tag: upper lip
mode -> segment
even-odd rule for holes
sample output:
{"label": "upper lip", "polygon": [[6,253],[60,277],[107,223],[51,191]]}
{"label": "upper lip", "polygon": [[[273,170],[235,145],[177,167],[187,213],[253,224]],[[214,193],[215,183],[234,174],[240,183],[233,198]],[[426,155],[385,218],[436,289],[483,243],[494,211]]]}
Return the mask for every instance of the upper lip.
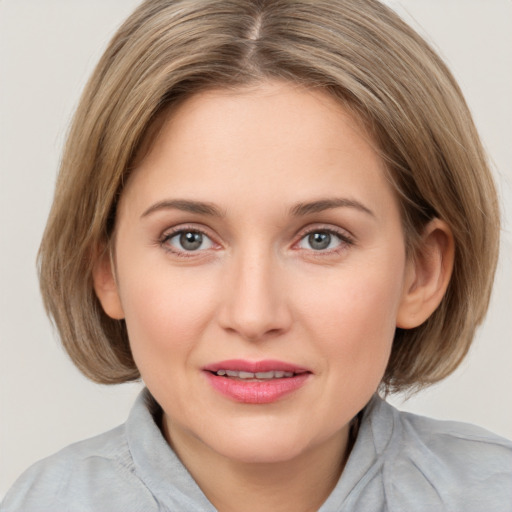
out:
{"label": "upper lip", "polygon": [[300,373],[311,372],[306,368],[290,363],[277,360],[266,360],[254,361],[237,359],[216,362],[203,367],[203,370],[212,372],[216,372],[220,370],[229,370],[255,373],[259,372],[282,371],[287,372]]}

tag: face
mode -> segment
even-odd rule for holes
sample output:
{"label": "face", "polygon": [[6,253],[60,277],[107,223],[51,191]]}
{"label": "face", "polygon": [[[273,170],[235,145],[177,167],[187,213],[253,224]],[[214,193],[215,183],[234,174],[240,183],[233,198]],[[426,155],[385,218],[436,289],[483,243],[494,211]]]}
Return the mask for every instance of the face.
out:
{"label": "face", "polygon": [[369,400],[381,381],[390,353],[394,332],[406,289],[408,271],[398,202],[385,176],[384,166],[358,123],[325,93],[277,83],[233,91],[209,91],[188,99],[164,121],[149,150],[132,175],[119,203],[115,242],[116,289],[112,297],[100,299],[109,315],[125,318],[134,359],[146,384],[163,409],[165,426],[173,444],[189,443],[199,449],[238,461],[261,462],[287,461],[323,448],[334,439],[346,439],[349,422]]}

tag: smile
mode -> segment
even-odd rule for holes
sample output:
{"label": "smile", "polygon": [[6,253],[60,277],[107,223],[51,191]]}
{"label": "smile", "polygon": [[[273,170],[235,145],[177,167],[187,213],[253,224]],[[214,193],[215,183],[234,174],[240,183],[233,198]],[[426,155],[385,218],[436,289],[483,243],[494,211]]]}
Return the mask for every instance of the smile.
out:
{"label": "smile", "polygon": [[304,368],[278,361],[258,361],[232,360],[221,362],[206,366],[203,370],[209,383],[216,392],[233,401],[246,404],[267,404],[275,402],[299,390],[312,376],[312,372]]}
{"label": "smile", "polygon": [[264,380],[285,378],[289,378],[294,376],[294,372],[277,371],[259,372],[254,373],[245,371],[225,370],[221,369],[216,372],[216,375],[245,380]]}

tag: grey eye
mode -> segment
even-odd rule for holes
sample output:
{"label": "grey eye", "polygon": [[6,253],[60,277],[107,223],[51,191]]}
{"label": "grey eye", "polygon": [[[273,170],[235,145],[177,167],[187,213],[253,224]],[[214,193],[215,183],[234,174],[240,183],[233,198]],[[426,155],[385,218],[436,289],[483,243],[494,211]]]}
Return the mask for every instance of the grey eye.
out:
{"label": "grey eye", "polygon": [[330,246],[332,237],[330,233],[322,232],[316,232],[308,235],[307,239],[310,247],[315,250],[324,250]]}
{"label": "grey eye", "polygon": [[320,230],[316,231],[313,231],[303,236],[298,245],[302,249],[317,251],[322,251],[335,249],[341,245],[349,242],[342,237],[342,236],[327,230]]}
{"label": "grey eye", "polygon": [[179,242],[182,248],[189,251],[193,251],[199,249],[203,242],[203,237],[202,233],[194,232],[185,232],[180,234],[179,238]]}
{"label": "grey eye", "polygon": [[211,239],[206,235],[198,231],[193,231],[190,230],[186,231],[180,231],[168,237],[166,243],[176,251],[189,252],[210,249],[213,245]]}

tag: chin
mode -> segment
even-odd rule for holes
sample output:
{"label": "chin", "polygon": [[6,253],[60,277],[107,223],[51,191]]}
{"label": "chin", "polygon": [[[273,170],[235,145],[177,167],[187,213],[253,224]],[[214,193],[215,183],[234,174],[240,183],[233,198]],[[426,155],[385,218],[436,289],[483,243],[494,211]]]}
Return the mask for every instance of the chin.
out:
{"label": "chin", "polygon": [[226,458],[243,463],[263,464],[280,463],[291,461],[299,457],[317,443],[313,439],[309,439],[304,429],[290,428],[286,425],[255,425],[245,426],[233,424],[233,429],[226,433],[224,424],[217,432],[210,431],[207,439],[202,440],[212,449]]}
{"label": "chin", "polygon": [[275,439],[270,444],[267,439],[263,442],[254,441],[250,442],[241,440],[231,440],[230,446],[223,447],[219,447],[222,455],[231,460],[247,464],[268,464],[283,463],[292,461],[301,455],[306,449],[295,443],[286,443],[281,439]]}

